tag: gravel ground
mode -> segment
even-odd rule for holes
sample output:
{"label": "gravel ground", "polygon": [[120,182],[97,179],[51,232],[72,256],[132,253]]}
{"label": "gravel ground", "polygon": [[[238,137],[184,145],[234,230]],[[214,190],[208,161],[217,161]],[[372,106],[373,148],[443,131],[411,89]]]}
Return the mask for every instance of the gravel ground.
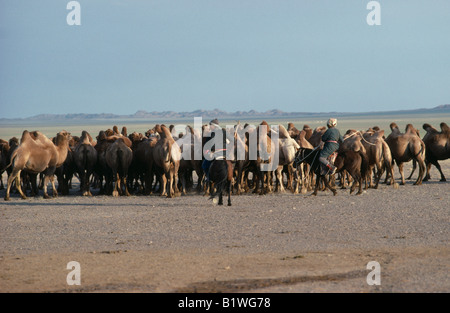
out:
{"label": "gravel ground", "polygon": [[[300,194],[278,193],[262,196],[249,194],[232,197],[233,206],[218,206],[206,197],[194,193],[171,199],[156,196],[136,196],[115,198],[108,196],[81,197],[74,188],[71,195],[48,200],[41,197],[24,200],[14,194],[9,202],[0,201],[0,292],[450,292],[450,251],[449,244],[450,182],[437,182],[438,171],[432,168],[432,181],[413,187],[413,180],[397,189],[381,184],[378,190],[370,189],[359,196],[349,194],[349,190],[338,190],[338,195],[333,197],[330,191],[321,193],[316,197]],[[65,267],[69,261],[78,261],[81,267],[81,286],[69,286],[65,279],[70,271]],[[370,271],[365,267],[369,261],[377,261],[380,265],[381,285],[367,285],[366,278]],[[441,163],[445,174],[450,178],[450,159]]]}

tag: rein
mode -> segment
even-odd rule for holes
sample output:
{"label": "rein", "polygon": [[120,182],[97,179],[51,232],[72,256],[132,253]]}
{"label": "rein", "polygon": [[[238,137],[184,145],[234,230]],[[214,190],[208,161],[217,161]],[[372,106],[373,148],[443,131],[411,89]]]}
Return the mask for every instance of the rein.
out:
{"label": "rein", "polygon": [[361,132],[359,131],[357,131],[355,132],[349,136],[345,138],[344,137],[344,141],[357,134],[361,134],[360,135],[363,141],[367,143],[368,144],[373,145],[375,146],[376,144],[368,142],[363,136]]}

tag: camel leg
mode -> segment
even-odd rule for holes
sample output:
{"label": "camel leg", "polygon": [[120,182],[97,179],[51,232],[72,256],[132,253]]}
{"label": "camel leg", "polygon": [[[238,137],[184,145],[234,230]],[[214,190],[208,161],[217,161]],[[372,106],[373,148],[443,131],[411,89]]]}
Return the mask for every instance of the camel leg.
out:
{"label": "camel leg", "polygon": [[58,193],[56,188],[55,185],[54,180],[54,176],[52,176],[54,175],[50,176],[50,181],[52,185],[52,196],[54,197],[58,197]]}
{"label": "camel leg", "polygon": [[119,182],[118,174],[113,174],[113,185],[114,185],[113,189],[112,196],[115,197],[119,196],[118,187],[118,180]]}
{"label": "camel leg", "polygon": [[174,196],[174,176],[172,170],[169,170],[168,177],[167,176],[168,184],[168,193],[167,197],[169,198],[173,198]]}
{"label": "camel leg", "polygon": [[419,156],[417,158],[417,162],[419,166],[419,174],[417,179],[414,185],[421,185],[422,183],[423,178],[426,171],[425,167],[425,163],[423,159]]}
{"label": "camel leg", "polygon": [[283,176],[282,169],[283,171],[283,166],[281,165],[282,166],[278,166],[276,170],[276,177],[278,181],[277,188],[277,192],[279,188],[280,193],[281,192],[285,192],[285,190],[283,182]]}
{"label": "camel leg", "polygon": [[127,184],[127,180],[126,175],[123,179],[123,184],[125,188],[125,194],[126,196],[130,196],[130,195]]}
{"label": "camel leg", "polygon": [[10,188],[12,184],[12,183],[15,179],[16,187],[16,188],[19,192],[22,198],[22,199],[26,199],[26,195],[23,193],[20,182],[20,176],[21,170],[13,170],[13,171],[9,177],[8,178],[8,183],[5,197],[5,201],[8,201],[10,198]]}
{"label": "camel leg", "polygon": [[160,177],[160,196],[165,196],[167,195],[166,190],[167,179],[165,173],[163,173]]}
{"label": "camel leg", "polygon": [[415,171],[417,167],[417,163],[415,159],[413,159],[413,166],[410,176],[406,179],[409,180],[412,178],[413,174]]}
{"label": "camel leg", "polygon": [[[426,160],[426,173],[424,178],[423,181],[427,181],[431,178],[430,176],[430,172],[432,163],[428,160]],[[442,175],[441,176],[442,178]]]}
{"label": "camel leg", "polygon": [[399,172],[401,176],[401,185],[405,185],[405,180],[403,168],[403,164],[402,162],[398,162],[397,164],[399,169]]}
{"label": "camel leg", "polygon": [[17,177],[17,172],[13,171],[9,177],[8,176],[7,185],[6,193],[4,199],[6,201],[10,200],[10,188],[12,184],[12,183],[15,179],[16,175]]}
{"label": "camel leg", "polygon": [[50,199],[50,196],[49,196],[47,191],[48,185],[50,178],[48,175],[45,175],[43,181],[43,187],[44,195],[44,199]]}
{"label": "camel leg", "polygon": [[[429,166],[429,168],[427,168],[427,175],[429,179],[430,175],[429,177],[429,171],[431,167],[431,165],[433,165],[437,168],[440,173],[441,177],[440,181],[445,183],[446,179],[444,175],[440,165],[437,160],[433,160],[435,161],[430,161]],[[425,180],[426,179],[422,180],[425,181]]]}

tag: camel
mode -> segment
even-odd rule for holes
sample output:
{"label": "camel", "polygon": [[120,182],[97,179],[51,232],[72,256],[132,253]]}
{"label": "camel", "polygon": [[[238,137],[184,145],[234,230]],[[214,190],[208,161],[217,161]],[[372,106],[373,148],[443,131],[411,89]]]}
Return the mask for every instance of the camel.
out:
{"label": "camel", "polygon": [[272,170],[262,167],[267,167],[271,165],[274,167],[275,145],[270,136],[271,129],[270,128],[266,121],[262,121],[255,131],[257,136],[257,159],[253,162],[255,170],[254,174],[256,175],[257,179],[255,182],[255,188],[253,192],[262,195],[272,192]]}
{"label": "camel", "polygon": [[239,195],[244,191],[248,191],[249,185],[244,183],[253,162],[249,158],[249,136],[256,130],[247,124],[243,126],[242,124],[238,123],[234,128],[234,134],[233,132],[234,142],[234,153],[233,157],[234,161],[235,182],[235,186],[232,187],[236,189],[236,194]]}
{"label": "camel", "polygon": [[[298,188],[301,183],[301,193],[304,194],[312,188],[313,182],[312,180],[314,175],[311,175],[310,170],[310,165],[306,162],[302,162],[300,163],[294,162],[294,166],[296,167],[297,183],[294,190],[294,193],[298,193]],[[307,140],[306,136],[308,135],[308,130],[304,129],[298,133],[296,141],[300,148],[310,149],[313,150],[314,148],[312,144]]]}
{"label": "camel", "polygon": [[160,139],[157,141],[153,150],[153,158],[157,170],[160,174],[161,188],[161,196],[166,196],[170,198],[178,195],[179,191],[177,186],[179,166],[180,166],[181,152],[180,148],[176,143],[171,134],[170,129],[163,125],[158,125],[154,127],[160,135]]}
{"label": "camel", "polygon": [[277,180],[277,190],[279,189],[280,192],[284,192],[285,190],[283,182],[283,174],[282,172],[284,167],[287,167],[288,184],[288,188],[295,192],[293,185],[294,169],[293,163],[295,159],[296,153],[300,146],[290,135],[283,125],[278,125],[279,134],[279,138],[278,142],[279,146],[279,161],[275,173]]}
{"label": "camel", "polygon": [[316,147],[322,144],[322,143],[321,139],[323,134],[324,134],[327,129],[325,126],[321,126],[316,128],[315,128],[313,132],[310,137],[306,139],[314,146],[312,147]]}
{"label": "camel", "polygon": [[414,128],[410,123],[406,127],[405,133],[401,133],[396,123],[391,123],[390,126],[392,132],[385,140],[389,147],[393,158],[398,166],[401,177],[401,185],[405,185],[405,181],[403,169],[403,163],[415,160],[419,165],[419,175],[414,185],[421,185],[425,172],[425,145],[421,138],[418,135],[418,130]]}
{"label": "camel", "polygon": [[430,180],[430,173],[431,165],[433,165],[439,170],[441,177],[440,182],[446,181],[445,177],[437,160],[444,160],[450,158],[450,128],[446,123],[442,122],[440,125],[441,129],[441,133],[429,124],[424,124],[423,129],[427,132],[422,140],[425,144],[426,148],[425,160],[426,166],[426,173],[424,181]]}
{"label": "camel", "polygon": [[[388,145],[384,139],[384,130],[375,127],[368,130],[362,134],[363,138],[362,143],[366,150],[366,154],[368,158],[368,165],[369,169],[367,172],[366,180],[366,188],[371,187],[377,189],[379,182],[384,171],[386,169],[390,175],[391,179],[391,184],[394,188],[394,189],[398,188],[398,184],[394,181],[394,169],[392,165],[392,157],[390,149]],[[376,167],[375,181],[375,185],[372,184],[372,177],[371,173]],[[368,180],[370,184],[367,184]]]}
{"label": "camel", "polygon": [[123,138],[119,138],[107,147],[105,154],[105,159],[107,164],[111,170],[112,174],[113,190],[112,194],[114,197],[119,196],[122,192],[122,184],[123,186],[123,192],[126,196],[130,196],[127,185],[127,181],[128,171],[130,165],[132,161],[132,151],[124,141]]}
{"label": "camel", "polygon": [[97,151],[95,148],[95,143],[92,138],[88,132],[83,130],[80,138],[80,142],[76,146],[73,153],[73,159],[75,164],[76,170],[79,176],[80,180],[80,189],[83,196],[92,196],[89,183],[91,175],[93,175],[97,161]]}
{"label": "camel", "polygon": [[[181,186],[181,191],[182,195],[187,195],[187,190],[189,185],[193,185],[192,176],[193,171],[195,171],[197,176],[197,193],[201,192],[202,184],[204,173],[202,166],[202,160],[200,157],[202,154],[202,137],[199,131],[194,130],[191,126],[186,126],[186,134],[179,134],[183,135],[176,140],[176,141],[181,150],[182,157],[180,161],[179,170],[179,174]],[[189,151],[189,153],[185,152]]]}
{"label": "camel", "polygon": [[16,180],[16,187],[24,200],[26,197],[20,185],[20,173],[24,170],[34,173],[44,173],[44,198],[50,198],[47,192],[48,181],[52,183],[54,197],[58,195],[54,182],[54,175],[56,168],[63,164],[67,156],[68,151],[70,134],[65,131],[59,132],[56,137],[56,145],[43,134],[39,132],[35,132],[36,137],[34,140],[29,132],[25,130],[22,135],[19,147],[13,153],[11,157],[11,162],[8,166],[12,166],[12,172],[8,179],[8,184],[5,199],[6,201],[10,199],[10,190],[12,182]]}

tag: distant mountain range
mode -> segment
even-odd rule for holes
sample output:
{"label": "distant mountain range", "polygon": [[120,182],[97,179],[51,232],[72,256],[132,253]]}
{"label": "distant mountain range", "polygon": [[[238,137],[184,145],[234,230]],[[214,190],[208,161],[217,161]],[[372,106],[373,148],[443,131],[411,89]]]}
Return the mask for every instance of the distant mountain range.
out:
{"label": "distant mountain range", "polygon": [[140,110],[133,114],[129,115],[118,115],[110,113],[92,114],[79,113],[77,114],[41,114],[26,118],[18,119],[11,119],[1,118],[0,122],[27,121],[57,121],[98,120],[175,120],[190,119],[195,117],[210,118],[229,119],[278,118],[286,118],[284,117],[296,118],[340,116],[345,116],[380,115],[419,114],[431,114],[450,113],[450,104],[444,104],[433,108],[408,110],[380,111],[354,113],[346,112],[285,112],[277,109],[260,112],[253,110],[245,111],[227,112],[219,109],[209,110],[197,110],[189,112],[184,112],[164,111],[160,112],[156,111],[149,112],[144,110]]}

